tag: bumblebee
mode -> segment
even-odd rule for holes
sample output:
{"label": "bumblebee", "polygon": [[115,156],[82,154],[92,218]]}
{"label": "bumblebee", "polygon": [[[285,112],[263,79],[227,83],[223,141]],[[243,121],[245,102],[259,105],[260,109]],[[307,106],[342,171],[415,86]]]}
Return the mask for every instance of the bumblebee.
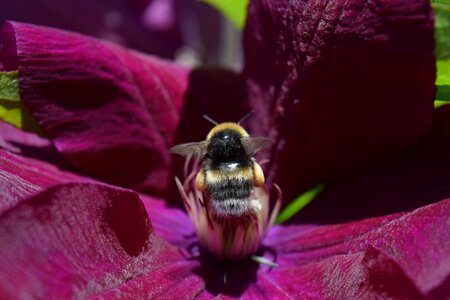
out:
{"label": "bumblebee", "polygon": [[195,182],[196,189],[206,194],[209,201],[211,212],[217,216],[234,216],[238,217],[247,215],[252,213],[251,197],[255,187],[262,187],[265,181],[263,172],[261,166],[256,162],[255,157],[257,151],[270,144],[271,139],[258,137],[251,137],[239,123],[227,122],[218,124],[210,130],[205,141],[182,144],[174,146],[169,150],[173,153],[188,157],[193,156],[201,159],[202,166],[196,177]]}

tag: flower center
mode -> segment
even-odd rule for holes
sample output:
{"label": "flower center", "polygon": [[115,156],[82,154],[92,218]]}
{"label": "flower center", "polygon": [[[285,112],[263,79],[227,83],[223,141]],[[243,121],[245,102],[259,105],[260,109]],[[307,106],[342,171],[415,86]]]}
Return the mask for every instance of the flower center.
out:
{"label": "flower center", "polygon": [[[234,198],[219,200],[211,199],[208,193],[199,191],[196,187],[195,182],[195,178],[196,172],[190,172],[183,184],[176,178],[177,185],[184,202],[185,207],[196,229],[197,234],[202,247],[218,258],[223,259],[239,259],[251,256],[258,250],[267,231],[273,226],[281,204],[281,193],[278,187],[279,196],[272,212],[269,214],[270,207],[268,190],[264,186],[252,188],[250,196],[244,199],[234,199]],[[189,164],[189,158],[186,163]]]}

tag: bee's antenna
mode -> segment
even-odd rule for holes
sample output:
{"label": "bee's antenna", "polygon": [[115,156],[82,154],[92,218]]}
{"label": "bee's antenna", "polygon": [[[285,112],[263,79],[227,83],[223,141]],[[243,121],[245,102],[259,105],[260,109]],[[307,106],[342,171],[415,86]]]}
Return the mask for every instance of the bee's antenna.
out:
{"label": "bee's antenna", "polygon": [[240,124],[248,118],[255,112],[253,111],[251,111],[248,113],[240,119],[237,123],[238,124]]}
{"label": "bee's antenna", "polygon": [[203,118],[215,125],[218,125],[218,122],[214,120],[208,116],[206,115],[202,115]]}

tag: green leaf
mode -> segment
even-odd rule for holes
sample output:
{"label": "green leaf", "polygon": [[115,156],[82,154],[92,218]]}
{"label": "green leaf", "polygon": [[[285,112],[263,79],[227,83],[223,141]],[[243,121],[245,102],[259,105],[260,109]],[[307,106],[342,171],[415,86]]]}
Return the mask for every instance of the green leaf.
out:
{"label": "green leaf", "polygon": [[438,1],[433,1],[432,6],[434,11],[435,17],[435,27],[436,49],[436,56],[437,60],[450,59],[450,0],[440,0]]}
{"label": "green leaf", "polygon": [[0,99],[2,99],[16,102],[20,101],[19,90],[19,76],[18,71],[12,71],[10,72],[0,72]]}
{"label": "green leaf", "polygon": [[243,29],[245,22],[246,18],[247,8],[249,0],[199,0],[213,7],[217,10],[226,18],[239,29]]}
{"label": "green leaf", "polygon": [[294,216],[302,209],[314,199],[324,190],[325,186],[324,184],[319,184],[314,187],[308,190],[299,196],[288,205],[278,216],[276,222],[278,224],[282,223],[288,220]]}
{"label": "green leaf", "polygon": [[16,127],[41,134],[43,134],[36,121],[31,114],[22,103],[19,93],[19,75],[18,71],[12,71],[8,72],[0,72],[0,119]]}
{"label": "green leaf", "polygon": [[436,87],[437,89],[435,101],[435,108],[437,108],[450,103],[450,0],[433,0],[432,4],[435,15],[435,26],[436,54],[436,64],[437,68]]}
{"label": "green leaf", "polygon": [[439,60],[436,62],[437,68],[437,74],[436,83],[437,89],[436,100],[446,101],[450,101],[450,57],[449,59],[443,60]]}
{"label": "green leaf", "polygon": [[435,100],[434,103],[434,108],[436,109],[445,105],[446,105],[450,104],[450,102],[448,101]]}

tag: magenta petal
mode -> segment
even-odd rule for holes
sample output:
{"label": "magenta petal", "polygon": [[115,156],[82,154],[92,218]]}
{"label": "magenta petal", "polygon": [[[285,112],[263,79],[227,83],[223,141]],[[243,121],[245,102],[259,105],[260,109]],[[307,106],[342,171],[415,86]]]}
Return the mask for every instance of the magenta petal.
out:
{"label": "magenta petal", "polygon": [[70,164],[88,174],[122,185],[160,194],[166,188],[169,178],[170,155],[167,149],[173,145],[176,129],[179,121],[183,98],[187,85],[188,70],[161,60],[124,49],[118,46],[79,35],[47,28],[11,22],[7,22],[3,30],[0,38],[3,48],[0,59],[5,69],[19,69],[20,77],[21,98],[38,121],[41,127],[53,141],[56,147]]}
{"label": "magenta petal", "polygon": [[[167,208],[164,203],[143,195],[145,207],[135,192],[95,183],[90,179],[63,171],[45,162],[19,156],[0,150],[0,263],[0,296],[15,299],[19,294],[34,297],[57,295],[64,298],[83,297],[100,293],[107,295],[155,295],[188,277],[198,283],[196,287],[201,288],[202,281],[191,272],[196,261],[187,261],[178,249],[161,240],[160,236],[175,244],[184,246],[192,240],[192,228],[186,215],[179,210]],[[135,283],[146,279],[145,288],[136,289]],[[146,209],[151,217],[155,217],[156,227],[152,227],[149,222]],[[187,234],[191,234],[191,239],[185,240]],[[168,274],[172,269],[173,275],[163,276]]]}
{"label": "magenta petal", "polygon": [[97,184],[84,183],[75,184],[71,183],[52,187],[28,199],[0,216],[0,290],[4,298],[30,297],[48,298],[56,295],[60,298],[83,298],[105,291],[141,275],[159,269],[172,262],[182,259],[178,251],[154,235],[144,208],[137,194],[133,192]]}
{"label": "magenta petal", "polygon": [[[364,299],[382,295],[388,295],[394,298],[409,299],[426,295],[432,298],[443,299],[449,297],[448,279],[450,275],[450,229],[449,225],[450,209],[449,199],[418,209],[412,212],[365,220],[346,224],[324,226],[302,230],[303,226],[275,227],[266,240],[267,246],[274,248],[277,253],[280,267],[267,275],[291,292],[297,288],[305,295],[316,293],[323,296],[328,295],[332,298],[359,298]],[[299,274],[297,280],[293,279],[292,273]]]}
{"label": "magenta petal", "polygon": [[60,170],[56,167],[45,162],[19,156],[0,150],[0,214],[8,209],[12,208],[25,199],[47,188],[61,183],[76,182],[89,182],[93,180]]}
{"label": "magenta petal", "polygon": [[[93,299],[195,299],[205,289],[203,280],[192,273],[192,271],[197,262],[193,260],[180,261],[143,275],[98,295]],[[212,297],[206,297],[202,299],[212,299]]]}
{"label": "magenta petal", "polygon": [[351,255],[341,255],[325,259],[319,263],[315,263],[302,267],[283,268],[274,270],[270,273],[263,274],[259,280],[262,292],[280,297],[289,295],[299,299],[311,298],[316,299],[426,299],[399,266],[389,257],[374,248],[369,247],[367,251]]}
{"label": "magenta petal", "polygon": [[433,15],[428,0],[400,1],[336,1],[273,1],[259,0],[250,3],[244,43],[246,63],[245,74],[248,79],[252,105],[256,111],[255,118],[250,120],[253,131],[268,135],[276,141],[272,153],[266,157],[272,161],[268,167],[268,179],[281,185],[286,199],[291,199],[299,194],[306,186],[399,150],[414,144],[430,125],[433,111],[435,67],[434,62]]}

